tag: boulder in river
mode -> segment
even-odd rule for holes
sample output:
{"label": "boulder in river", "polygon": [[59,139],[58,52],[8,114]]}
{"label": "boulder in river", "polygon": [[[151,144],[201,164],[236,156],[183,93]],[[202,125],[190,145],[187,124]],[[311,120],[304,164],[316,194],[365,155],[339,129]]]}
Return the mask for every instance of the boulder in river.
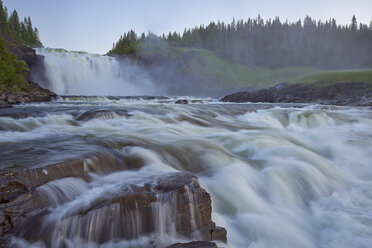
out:
{"label": "boulder in river", "polygon": [[94,119],[106,120],[109,119],[116,119],[120,117],[121,116],[130,116],[127,114],[128,113],[121,110],[119,113],[119,111],[101,110],[91,110],[82,113],[73,118],[76,120],[81,121],[88,121]]}
{"label": "boulder in river", "polygon": [[175,104],[187,104],[190,102],[186,99],[180,99],[176,101]]}

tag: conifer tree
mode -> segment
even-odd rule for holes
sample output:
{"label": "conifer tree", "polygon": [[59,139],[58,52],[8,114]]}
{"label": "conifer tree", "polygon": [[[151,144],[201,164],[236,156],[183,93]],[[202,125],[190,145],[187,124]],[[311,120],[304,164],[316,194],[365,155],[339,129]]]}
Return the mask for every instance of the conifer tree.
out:
{"label": "conifer tree", "polygon": [[358,26],[357,21],[355,15],[353,15],[351,23],[351,30],[355,32],[356,31]]}
{"label": "conifer tree", "polygon": [[3,2],[0,0],[0,36],[6,40],[14,42],[33,47],[39,47],[43,44],[40,42],[38,30],[32,26],[31,19],[30,17],[24,18],[22,22],[20,20],[17,12],[15,9],[12,13],[8,19],[7,7],[3,6]]}
{"label": "conifer tree", "polygon": [[10,16],[8,22],[9,27],[10,31],[10,36],[13,40],[18,42],[20,41],[21,27],[17,11],[15,9]]}
{"label": "conifer tree", "polygon": [[7,12],[6,8],[3,5],[2,0],[0,0],[0,36],[3,37],[8,37],[9,35],[8,23],[7,18],[8,20]]}
{"label": "conifer tree", "polygon": [[[208,26],[201,25],[192,29],[185,29],[181,35],[176,32],[170,32],[159,37],[170,46],[177,47],[193,47],[207,49],[214,52],[217,56],[252,67],[256,66],[273,68],[295,66],[306,66],[337,69],[350,68],[365,68],[372,67],[372,27],[365,24],[358,25],[355,16],[353,16],[351,25],[337,25],[336,19],[329,19],[324,22],[315,20],[308,16],[293,23],[282,21],[277,17],[265,21],[260,16],[246,21],[233,19],[232,23],[212,22]],[[155,47],[148,44],[152,41],[157,41],[153,38],[149,39],[150,33],[145,37],[138,38],[132,30],[119,39],[110,53],[135,53],[138,47]]]}

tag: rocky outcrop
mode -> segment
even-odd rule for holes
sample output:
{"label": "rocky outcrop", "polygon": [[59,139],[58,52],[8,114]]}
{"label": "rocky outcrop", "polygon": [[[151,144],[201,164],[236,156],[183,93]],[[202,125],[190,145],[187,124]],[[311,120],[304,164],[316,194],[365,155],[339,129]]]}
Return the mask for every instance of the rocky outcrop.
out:
{"label": "rocky outcrop", "polygon": [[[176,235],[186,239],[206,241],[219,240],[226,242],[226,230],[215,225],[211,218],[211,199],[209,194],[199,185],[196,177],[187,172],[168,173],[137,180],[131,178],[128,184],[123,177],[123,184],[118,184],[117,189],[112,195],[106,194],[93,200],[88,205],[84,201],[65,213],[61,218],[45,223],[46,217],[56,215],[50,207],[70,201],[71,183],[67,183],[64,190],[63,182],[73,182],[77,180],[85,187],[92,179],[91,175],[103,175],[117,171],[124,167],[118,165],[114,158],[107,155],[97,155],[83,160],[73,160],[69,162],[52,165],[40,168],[0,172],[0,237],[5,245],[10,234],[32,242],[41,240],[48,245],[55,246],[63,245],[63,239],[76,240],[82,240],[101,244],[115,238],[126,239],[135,239],[145,235],[149,236]],[[207,246],[185,246],[189,247],[209,247]],[[60,239],[55,240],[56,236],[64,238]]]}
{"label": "rocky outcrop", "polygon": [[44,57],[40,55],[37,55],[34,49],[21,45],[7,41],[6,46],[9,51],[17,56],[19,60],[25,61],[28,69],[29,69],[26,76],[27,83],[26,90],[19,92],[8,92],[10,91],[2,92],[0,90],[0,106],[4,106],[9,107],[9,104],[14,104],[34,102],[45,102],[50,101],[56,97],[56,94],[48,90],[41,87],[36,83],[33,82],[32,73],[30,72],[37,72],[43,70],[43,65]]}
{"label": "rocky outcrop", "polygon": [[225,96],[220,100],[224,102],[259,102],[282,103],[314,103],[336,105],[372,106],[372,84],[368,83],[334,83],[330,84],[324,83],[303,83],[299,84],[280,84],[271,88],[248,92],[241,92]]}
{"label": "rocky outcrop", "polygon": [[15,92],[1,92],[0,90],[0,104],[6,105],[13,104],[25,103],[36,102],[47,102],[53,100],[57,95],[54,93],[48,90],[41,87],[38,84],[30,82],[28,84],[28,90],[14,93]]}
{"label": "rocky outcrop", "polygon": [[40,55],[37,55],[35,50],[29,47],[10,42],[7,42],[6,46],[9,51],[17,56],[19,60],[21,60],[25,61],[29,70],[29,71],[26,77],[27,81],[33,81],[33,79],[31,75],[31,71],[33,70],[37,70],[42,67],[43,67],[44,56]]}

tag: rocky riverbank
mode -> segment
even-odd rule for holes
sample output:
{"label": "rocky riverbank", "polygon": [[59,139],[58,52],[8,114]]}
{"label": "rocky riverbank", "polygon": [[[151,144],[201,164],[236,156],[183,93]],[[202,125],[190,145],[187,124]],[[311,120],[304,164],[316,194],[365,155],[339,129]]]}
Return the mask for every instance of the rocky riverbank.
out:
{"label": "rocky riverbank", "polygon": [[253,91],[240,92],[223,97],[220,101],[227,102],[259,102],[282,103],[311,103],[335,105],[367,106],[372,106],[372,84],[368,83],[334,83],[330,84],[324,83],[302,83],[300,84],[280,84],[274,87]]}
{"label": "rocky riverbank", "polygon": [[16,92],[8,91],[0,91],[0,107],[11,107],[11,104],[27,103],[32,102],[41,102],[50,101],[57,96],[57,95],[49,90],[43,88],[36,83],[35,83],[30,72],[40,70],[42,69],[44,57],[36,54],[35,50],[31,48],[17,44],[9,42],[7,42],[6,46],[9,51],[17,56],[18,59],[25,61],[28,71],[26,77],[27,81],[24,90]]}
{"label": "rocky riverbank", "polygon": [[32,82],[28,82],[28,90],[26,91],[14,92],[0,92],[0,106],[6,107],[10,107],[11,104],[27,103],[34,102],[45,102],[50,101],[56,97],[58,96],[54,93],[48,90],[41,87],[37,84]]}

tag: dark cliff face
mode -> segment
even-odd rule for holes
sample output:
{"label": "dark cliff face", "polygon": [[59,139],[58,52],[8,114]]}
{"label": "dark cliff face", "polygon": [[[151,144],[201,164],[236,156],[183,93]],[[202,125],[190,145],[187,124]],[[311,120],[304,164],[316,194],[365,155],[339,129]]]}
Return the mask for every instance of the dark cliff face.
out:
{"label": "dark cliff face", "polygon": [[34,81],[30,73],[34,70],[40,70],[43,66],[44,56],[40,55],[37,55],[35,50],[29,47],[8,42],[7,44],[7,48],[9,51],[17,56],[19,60],[21,60],[25,61],[29,70],[28,75],[27,73],[26,80],[29,81]]}
{"label": "dark cliff face", "polygon": [[336,105],[372,106],[372,84],[366,83],[359,83],[336,83],[330,84],[314,83],[292,84],[280,84],[271,88],[248,92],[240,92],[223,97],[220,101],[227,102],[258,102],[281,103],[314,103]]}

